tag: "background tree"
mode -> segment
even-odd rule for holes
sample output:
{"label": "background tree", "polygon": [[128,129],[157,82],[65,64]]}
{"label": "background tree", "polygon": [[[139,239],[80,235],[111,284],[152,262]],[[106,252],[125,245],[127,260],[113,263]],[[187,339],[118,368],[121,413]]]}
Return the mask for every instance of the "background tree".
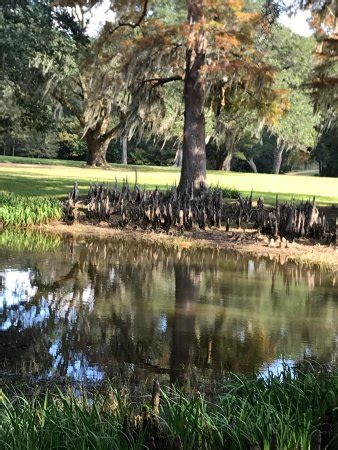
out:
{"label": "background tree", "polygon": [[283,156],[284,153],[292,149],[305,152],[308,148],[312,148],[315,143],[317,133],[315,128],[319,120],[319,116],[313,113],[313,105],[310,88],[306,88],[305,84],[309,82],[311,76],[312,64],[311,66],[313,47],[314,43],[312,38],[305,38],[293,33],[288,29],[282,26],[276,25],[272,34],[268,49],[270,62],[276,67],[276,78],[274,84],[275,88],[287,91],[289,104],[285,113],[273,126],[269,126],[269,132],[276,138],[276,146],[274,150],[274,158],[273,162],[272,173],[278,174],[280,170]]}
{"label": "background tree", "polygon": [[[271,93],[269,89],[261,92],[258,96],[239,85],[232,86],[220,85],[216,92],[212,92],[212,101],[214,115],[213,132],[214,139],[218,148],[217,163],[217,168],[221,170],[230,171],[232,159],[236,153],[238,153],[242,145],[246,142],[259,139],[264,123],[272,125],[284,112],[286,105],[284,93],[275,91],[275,99],[272,101],[270,97]],[[255,169],[252,157],[248,155],[247,161],[251,168]]]}
{"label": "background tree", "polygon": [[315,53],[315,62],[316,62],[314,74],[311,85],[315,95],[316,107],[322,110],[326,115],[330,116],[329,122],[337,121],[338,76],[337,78],[338,68],[338,0],[294,0],[288,10],[292,12],[298,8],[306,9],[311,12],[311,25],[314,30],[318,44]]}
{"label": "background tree", "polygon": [[313,157],[318,161],[319,165],[319,172],[320,176],[338,177],[338,128],[337,124],[333,124],[333,125],[329,127],[324,129],[312,154]]}
{"label": "background tree", "polygon": [[82,136],[86,141],[88,149],[87,161],[89,165],[105,165],[107,148],[111,139],[117,136],[123,127],[126,101],[122,94],[122,73],[119,66],[124,36],[120,28],[114,35],[114,40],[107,41],[89,38],[86,33],[86,15],[88,8],[84,9],[78,2],[77,15],[73,14],[71,9],[40,2],[22,2],[13,7],[11,2],[7,7],[3,9],[5,38],[1,43],[4,56],[4,67],[11,80],[17,88],[16,97],[20,99],[20,90],[25,93],[31,116],[42,118],[41,111],[45,110],[49,113],[58,110],[76,117],[82,129]]}
{"label": "background tree", "polygon": [[[56,135],[56,124],[53,107],[49,101],[45,101],[44,96],[45,83],[42,74],[32,66],[30,57],[35,50],[47,54],[50,49],[50,30],[51,22],[46,14],[47,10],[44,6],[26,10],[26,6],[23,1],[21,6],[17,6],[12,2],[3,2],[0,12],[0,27],[1,31],[0,50],[2,57],[2,69],[0,73],[0,87],[2,94],[0,99],[1,115],[1,133],[5,147],[11,145],[10,153],[15,154],[17,150],[24,148],[29,155],[47,154],[51,156],[56,156],[55,149],[46,152],[47,141],[51,141],[51,135]],[[32,153],[33,142],[43,144],[44,150],[38,148]]]}

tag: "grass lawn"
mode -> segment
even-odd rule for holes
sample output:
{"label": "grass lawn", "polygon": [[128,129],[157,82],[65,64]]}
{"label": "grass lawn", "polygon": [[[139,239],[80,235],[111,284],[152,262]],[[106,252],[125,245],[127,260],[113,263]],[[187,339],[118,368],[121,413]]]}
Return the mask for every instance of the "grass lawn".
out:
{"label": "grass lawn", "polygon": [[[86,193],[90,182],[96,181],[113,183],[116,177],[120,183],[126,176],[132,185],[135,179],[135,166],[111,165],[111,169],[88,168],[81,162],[12,157],[0,157],[0,189],[24,195],[55,196],[61,197],[67,195],[75,181],[79,181],[80,193]],[[338,204],[338,178],[323,178],[311,176],[259,174],[247,173],[225,173],[218,171],[208,171],[208,184],[229,187],[234,187],[245,194],[249,193],[253,188],[255,198],[262,195],[266,203],[273,203],[277,192],[281,200],[289,200],[293,197],[300,200],[315,196],[318,203],[325,205]],[[138,184],[150,188],[157,186],[163,188],[179,181],[179,170],[169,167],[137,166]]]}

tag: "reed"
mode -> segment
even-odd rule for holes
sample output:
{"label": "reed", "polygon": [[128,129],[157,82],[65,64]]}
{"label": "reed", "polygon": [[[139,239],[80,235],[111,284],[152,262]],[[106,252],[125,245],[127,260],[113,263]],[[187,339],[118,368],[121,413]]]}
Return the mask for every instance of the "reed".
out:
{"label": "reed", "polygon": [[24,197],[12,193],[0,192],[0,222],[6,227],[13,226],[15,227],[46,223],[53,220],[60,220],[62,216],[62,206],[61,202],[53,198],[31,197]]}
{"label": "reed", "polygon": [[142,403],[135,403],[129,396],[111,388],[107,391],[91,393],[72,389],[63,391],[58,390],[22,395],[12,391],[7,396],[3,395],[0,410],[0,447],[6,449],[48,449],[52,448],[73,449],[230,449],[335,449],[338,444],[338,374],[325,372],[302,373],[285,370],[279,377],[270,374],[266,377],[232,375],[219,386],[216,393],[207,396],[198,392],[187,394],[180,390],[167,388],[162,391],[158,411],[158,401],[154,409],[154,399],[144,397]]}

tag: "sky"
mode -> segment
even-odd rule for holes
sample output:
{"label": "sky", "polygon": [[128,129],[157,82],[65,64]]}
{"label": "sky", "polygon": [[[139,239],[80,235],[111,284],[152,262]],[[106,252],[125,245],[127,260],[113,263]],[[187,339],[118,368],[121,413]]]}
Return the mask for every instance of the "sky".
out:
{"label": "sky", "polygon": [[310,12],[308,11],[300,11],[295,15],[291,17],[290,17],[285,14],[282,15],[279,20],[282,24],[290,28],[293,32],[303,36],[309,36],[313,33],[312,32],[307,22],[307,20],[310,16]]}
{"label": "sky", "polygon": [[[95,36],[99,31],[107,20],[114,20],[114,14],[109,10],[110,0],[104,0],[100,6],[95,7],[92,11],[92,16],[89,22],[88,31],[90,36]],[[310,14],[309,12],[299,11],[295,16],[289,17],[285,14],[281,15],[279,22],[288,27],[295,33],[299,34],[303,36],[310,36],[312,33],[307,23],[307,18],[309,18]]]}

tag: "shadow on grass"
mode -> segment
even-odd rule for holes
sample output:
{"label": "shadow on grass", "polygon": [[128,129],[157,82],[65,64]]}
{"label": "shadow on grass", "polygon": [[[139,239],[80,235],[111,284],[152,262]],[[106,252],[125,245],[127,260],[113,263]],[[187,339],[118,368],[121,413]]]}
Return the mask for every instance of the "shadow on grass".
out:
{"label": "shadow on grass", "polygon": [[[85,168],[91,168],[87,166],[85,161],[65,160],[52,159],[6,156],[0,155],[0,163],[18,164],[27,165],[36,165],[41,166],[45,165],[52,166],[57,166]],[[110,163],[106,169],[102,168],[92,168],[93,171],[110,170],[121,170],[121,169],[132,172],[135,172],[136,169],[143,172],[163,172],[174,173],[180,171],[177,168],[169,166],[135,165],[129,164],[127,165],[115,163]]]}
{"label": "shadow on grass", "polygon": [[[66,197],[73,187],[75,178],[59,178],[55,179],[49,178],[42,178],[26,176],[20,174],[16,177],[12,174],[0,173],[0,191],[6,191],[21,195],[32,196],[41,196]],[[94,183],[100,181],[98,177],[93,176],[92,180],[77,178],[79,185],[80,194],[84,194],[88,191],[91,181]],[[145,184],[146,189],[155,189],[156,185],[154,184]],[[163,184],[157,184],[159,189],[167,189],[167,183]],[[114,177],[111,181],[104,180],[105,183],[113,187],[114,181]],[[122,176],[117,178],[118,185],[122,185],[123,180]],[[134,179],[131,177],[129,181],[131,187],[134,183]],[[142,188],[144,187],[143,183],[140,183]]]}

